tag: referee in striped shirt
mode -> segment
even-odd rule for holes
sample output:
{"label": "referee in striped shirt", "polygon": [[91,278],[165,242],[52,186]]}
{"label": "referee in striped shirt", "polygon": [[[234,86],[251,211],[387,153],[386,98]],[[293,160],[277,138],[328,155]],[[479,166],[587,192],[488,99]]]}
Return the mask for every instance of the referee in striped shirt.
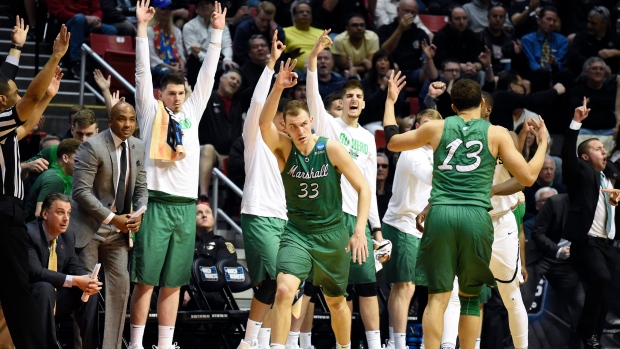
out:
{"label": "referee in striped shirt", "polygon": [[[27,235],[25,221],[26,213],[24,209],[24,190],[21,178],[20,158],[18,144],[18,128],[24,124],[33,121],[27,119],[40,117],[51,99],[46,93],[54,77],[58,77],[57,67],[68,48],[70,35],[63,24],[61,30],[54,43],[53,52],[47,63],[32,81],[23,97],[19,96],[17,86],[13,80],[0,75],[0,174],[2,181],[0,191],[0,275],[0,300],[11,336],[16,347],[37,349],[46,347],[39,312],[34,298],[28,289],[29,283],[29,263],[27,245]],[[12,47],[18,50],[22,47]]]}

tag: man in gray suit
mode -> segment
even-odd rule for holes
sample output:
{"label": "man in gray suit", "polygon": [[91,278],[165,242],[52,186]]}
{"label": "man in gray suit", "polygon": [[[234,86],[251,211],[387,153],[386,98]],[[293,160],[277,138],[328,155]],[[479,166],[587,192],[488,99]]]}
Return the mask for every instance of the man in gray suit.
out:
{"label": "man in gray suit", "polygon": [[109,122],[110,128],[90,138],[79,147],[75,159],[72,198],[71,202],[72,214],[69,229],[76,237],[76,246],[85,269],[92,270],[97,261],[101,262],[105,271],[106,289],[105,299],[106,307],[103,348],[120,348],[129,292],[128,255],[129,245],[128,232],[137,232],[143,217],[131,218],[132,207],[136,211],[147,204],[148,197],[144,164],[145,149],[143,141],[131,136],[136,128],[136,112],[130,104],[120,101],[110,111]]}

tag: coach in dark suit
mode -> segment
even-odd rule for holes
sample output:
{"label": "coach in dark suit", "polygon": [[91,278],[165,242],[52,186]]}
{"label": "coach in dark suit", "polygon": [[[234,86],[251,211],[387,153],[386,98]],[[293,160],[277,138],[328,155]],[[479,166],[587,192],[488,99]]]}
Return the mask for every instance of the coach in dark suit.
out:
{"label": "coach in dark suit", "polygon": [[[75,311],[74,316],[80,327],[84,349],[97,348],[99,343],[97,320],[97,310],[98,292],[102,284],[96,279],[91,279],[90,273],[82,267],[74,248],[75,236],[68,234],[63,234],[68,227],[71,210],[70,200],[68,196],[61,193],[54,193],[47,196],[43,201],[40,219],[31,222],[27,225],[29,262],[30,272],[29,276],[30,284],[29,288],[38,303],[48,348],[56,347],[56,335],[55,316],[67,315]],[[83,292],[91,296],[85,304],[81,299]]]}
{"label": "coach in dark suit", "polygon": [[572,242],[570,249],[570,256],[582,279],[587,283],[584,306],[577,329],[586,348],[602,348],[598,340],[608,308],[606,306],[611,280],[615,273],[615,267],[613,263],[615,251],[612,244],[615,235],[614,212],[610,204],[609,195],[600,190],[612,188],[611,179],[618,179],[620,175],[616,167],[606,161],[606,152],[602,143],[597,139],[589,139],[583,142],[575,149],[581,123],[588,115],[589,111],[586,107],[585,96],[584,105],[575,109],[574,118],[566,135],[562,151],[564,180],[567,186],[570,203],[566,224],[571,229],[565,229],[562,236]]}
{"label": "coach in dark suit", "polygon": [[106,307],[103,348],[117,348],[121,346],[122,335],[129,292],[128,256],[129,244],[129,231],[137,232],[142,218],[130,219],[132,208],[136,210],[146,205],[148,196],[146,184],[145,161],[145,147],[142,141],[132,136],[136,125],[136,114],[134,109],[129,103],[121,102],[113,106],[110,112],[109,121],[110,128],[90,138],[81,144],[76,154],[73,178],[73,188],[71,201],[72,217],[69,229],[76,237],[76,247],[80,250],[79,255],[85,268],[92,269],[97,262],[101,262],[105,271],[106,289],[105,293]]}

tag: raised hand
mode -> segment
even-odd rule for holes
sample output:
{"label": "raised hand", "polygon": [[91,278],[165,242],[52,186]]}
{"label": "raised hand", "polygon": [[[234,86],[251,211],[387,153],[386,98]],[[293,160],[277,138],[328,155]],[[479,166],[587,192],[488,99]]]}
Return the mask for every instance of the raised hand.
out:
{"label": "raised hand", "polygon": [[547,136],[547,130],[544,121],[540,115],[538,117],[538,121],[534,118],[530,118],[525,121],[529,124],[530,131],[534,134],[539,145],[542,143],[547,144],[548,141]]}
{"label": "raised hand", "polygon": [[12,31],[12,44],[18,45],[19,46],[23,46],[25,43],[29,29],[28,25],[24,26],[24,20],[18,16],[16,16],[16,23]]}
{"label": "raised hand", "polygon": [[54,75],[46,92],[47,95],[51,97],[55,96],[59,90],[60,85],[62,78],[64,75],[61,68],[57,66]]}
{"label": "raised hand", "polygon": [[282,42],[278,40],[278,31],[279,30],[275,29],[272,36],[272,44],[270,56],[269,60],[274,63],[271,66],[272,70],[275,63],[281,56],[284,51],[285,51],[286,47]]}
{"label": "raised hand", "polygon": [[297,63],[297,60],[293,60],[292,62],[290,58],[285,63],[281,61],[280,69],[276,79],[275,85],[283,89],[289,88],[295,86],[297,83],[298,74],[293,71]]}
{"label": "raised hand", "polygon": [[138,0],[136,6],[136,17],[138,25],[143,24],[147,25],[153,17],[155,13],[155,9],[150,5],[150,0]]}
{"label": "raised hand", "polygon": [[513,45],[514,53],[516,54],[520,54],[522,51],[522,44],[520,40],[521,39],[516,39],[518,40],[513,41]]}
{"label": "raised hand", "polygon": [[97,84],[101,90],[101,91],[108,90],[110,90],[109,89],[111,85],[111,75],[108,75],[107,80],[99,69],[95,69],[93,73],[94,79]]}
{"label": "raised hand", "polygon": [[60,32],[54,42],[53,49],[53,54],[62,57],[66,52],[68,48],[70,39],[70,34],[65,24],[62,24]]}
{"label": "raised hand", "polygon": [[432,59],[433,59],[436,53],[437,47],[434,45],[433,44],[429,45],[426,41],[425,38],[422,42],[421,46],[424,54],[427,60]]}
{"label": "raised hand", "polygon": [[581,122],[588,117],[589,111],[590,113],[590,108],[587,108],[587,99],[584,95],[583,104],[583,105],[575,109],[573,120],[577,122]]}
{"label": "raised hand", "polygon": [[110,106],[112,107],[121,102],[125,102],[125,97],[120,97],[120,93],[117,89],[117,91],[111,94],[110,99]]}
{"label": "raised hand", "polygon": [[215,0],[214,10],[211,16],[211,23],[213,28],[223,30],[226,24],[226,20],[225,22],[227,10],[225,7],[222,11],[222,6],[220,2],[216,1]]}
{"label": "raised hand", "polygon": [[478,57],[478,59],[483,66],[485,68],[490,66],[492,62],[492,59],[490,50],[485,44],[484,50]]}
{"label": "raised hand", "polygon": [[392,70],[389,77],[388,82],[388,93],[386,102],[395,103],[396,102],[401,91],[406,85],[405,76],[401,76],[401,70],[396,73]]}
{"label": "raised hand", "polygon": [[434,82],[432,82],[429,86],[429,90],[428,95],[434,98],[436,98],[445,92],[447,88],[446,84],[442,82],[438,81]]}
{"label": "raised hand", "polygon": [[328,29],[324,30],[322,35],[318,38],[310,54],[310,56],[315,57],[326,48],[332,45],[333,42],[329,36],[331,29]]}

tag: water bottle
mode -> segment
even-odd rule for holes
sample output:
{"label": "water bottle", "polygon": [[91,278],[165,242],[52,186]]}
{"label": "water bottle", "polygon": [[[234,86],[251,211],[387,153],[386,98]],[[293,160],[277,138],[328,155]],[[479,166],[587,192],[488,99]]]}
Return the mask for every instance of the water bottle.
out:
{"label": "water bottle", "polygon": [[365,344],[364,346],[364,342],[363,340],[359,342],[358,349],[366,349]]}

